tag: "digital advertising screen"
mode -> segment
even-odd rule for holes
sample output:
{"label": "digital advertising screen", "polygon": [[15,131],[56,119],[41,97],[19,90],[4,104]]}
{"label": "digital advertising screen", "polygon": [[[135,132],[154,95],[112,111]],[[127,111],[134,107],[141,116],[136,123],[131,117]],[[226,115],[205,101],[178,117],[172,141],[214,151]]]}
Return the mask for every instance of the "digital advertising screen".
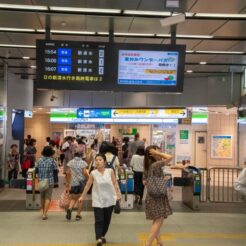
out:
{"label": "digital advertising screen", "polygon": [[184,70],[185,62],[185,55],[186,45],[168,45],[146,44],[115,44],[114,48],[116,55],[116,59],[114,63],[117,64],[117,74],[114,80],[116,81],[118,90],[122,91],[145,92],[160,92],[181,93],[183,90]]}
{"label": "digital advertising screen", "polygon": [[118,84],[139,85],[168,85],[173,86],[177,85],[177,76],[178,62],[179,52],[152,51],[132,50],[119,50],[118,76]]}

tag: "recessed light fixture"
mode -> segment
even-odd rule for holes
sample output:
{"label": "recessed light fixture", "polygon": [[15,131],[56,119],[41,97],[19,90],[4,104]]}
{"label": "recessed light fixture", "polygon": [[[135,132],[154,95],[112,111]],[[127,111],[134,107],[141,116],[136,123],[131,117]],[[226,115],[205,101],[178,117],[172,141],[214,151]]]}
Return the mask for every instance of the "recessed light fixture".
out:
{"label": "recessed light fixture", "polygon": [[36,66],[32,65],[30,67],[34,69],[36,69]]}
{"label": "recessed light fixture", "polygon": [[154,16],[171,16],[171,12],[155,11],[147,11],[131,10],[125,10],[124,9],[123,14],[128,15],[139,15]]}
{"label": "recessed light fixture", "polygon": [[26,60],[30,59],[30,57],[25,56],[21,57]]}
{"label": "recessed light fixture", "polygon": [[90,13],[95,13],[112,14],[117,14],[121,13],[121,9],[108,9],[92,8],[84,8],[68,7],[51,6],[49,7],[51,11],[56,11],[73,12]]}
{"label": "recessed light fixture", "polygon": [[199,64],[204,65],[208,64],[206,63],[208,62],[202,61],[200,62],[199,63]]}
{"label": "recessed light fixture", "polygon": [[76,34],[91,35],[95,35],[95,32],[85,31],[77,31],[63,30],[51,30],[51,34],[52,33],[56,34],[54,33],[67,34]]}
{"label": "recessed light fixture", "polygon": [[8,4],[0,4],[0,9],[9,9],[24,10],[32,10],[37,11],[37,10],[41,11],[48,10],[48,7],[47,6],[33,5],[24,5]]}
{"label": "recessed light fixture", "polygon": [[113,34],[116,36],[147,36],[152,37],[150,36],[155,36],[155,34],[143,33],[123,33],[117,32]]}
{"label": "recessed light fixture", "polygon": [[14,44],[0,44],[0,47],[15,48],[36,48],[36,46],[32,45],[28,45]]}
{"label": "recessed light fixture", "polygon": [[0,31],[2,31],[9,32],[7,31],[12,32],[35,32],[35,29],[21,28],[12,28],[0,27]]}
{"label": "recessed light fixture", "polygon": [[188,70],[185,72],[189,73],[193,73],[193,71],[192,70]]}
{"label": "recessed light fixture", "polygon": [[233,14],[227,13],[229,14],[225,13],[195,13],[195,17],[203,17],[210,18],[208,17],[215,18],[246,18],[246,14]]}

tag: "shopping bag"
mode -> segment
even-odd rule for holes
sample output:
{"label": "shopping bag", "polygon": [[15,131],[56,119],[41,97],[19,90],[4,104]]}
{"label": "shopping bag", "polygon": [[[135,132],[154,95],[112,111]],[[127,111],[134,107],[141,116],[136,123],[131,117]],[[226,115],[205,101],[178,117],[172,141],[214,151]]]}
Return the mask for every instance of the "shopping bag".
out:
{"label": "shopping bag", "polygon": [[62,192],[59,202],[59,206],[64,209],[66,210],[68,209],[71,198],[69,192],[65,190],[65,191]]}
{"label": "shopping bag", "polygon": [[49,187],[49,179],[42,179],[44,180],[40,180],[38,183],[38,189],[41,193],[42,192],[48,189]]}

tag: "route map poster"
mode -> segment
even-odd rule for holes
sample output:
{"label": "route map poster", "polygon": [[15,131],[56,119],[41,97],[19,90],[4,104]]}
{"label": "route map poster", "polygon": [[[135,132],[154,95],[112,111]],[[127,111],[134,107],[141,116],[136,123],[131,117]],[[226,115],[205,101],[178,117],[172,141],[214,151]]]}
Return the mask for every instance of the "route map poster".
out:
{"label": "route map poster", "polygon": [[211,138],[211,158],[232,158],[232,136],[230,135],[212,135]]}

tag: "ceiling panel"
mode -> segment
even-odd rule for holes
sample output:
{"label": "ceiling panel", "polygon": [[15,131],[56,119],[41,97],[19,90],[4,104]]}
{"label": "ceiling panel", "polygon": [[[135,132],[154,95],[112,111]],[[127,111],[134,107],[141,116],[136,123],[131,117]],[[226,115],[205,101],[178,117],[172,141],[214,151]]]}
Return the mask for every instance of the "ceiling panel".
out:
{"label": "ceiling panel", "polygon": [[198,35],[208,35],[221,26],[224,22],[225,21],[219,20],[214,21],[212,20],[185,20],[185,22],[183,23],[178,24],[177,31],[178,34]]}
{"label": "ceiling panel", "polygon": [[204,66],[197,66],[195,70],[197,73],[197,71],[201,72],[203,71],[218,72],[228,72],[229,70],[229,66],[213,66],[208,65]]}
{"label": "ceiling panel", "polygon": [[[246,25],[245,21],[230,21],[228,22],[218,30],[214,33],[214,35],[221,36],[246,36]],[[246,4],[246,1],[245,2]]]}
{"label": "ceiling panel", "polygon": [[214,56],[215,55],[201,55],[203,54],[199,55],[193,54],[194,55],[190,54],[186,54],[186,62],[198,63],[201,62],[207,62],[211,60]]}
{"label": "ceiling panel", "polygon": [[[83,30],[86,28],[85,25],[85,21],[86,17],[83,15],[51,15],[51,27],[52,29],[65,30]],[[43,27],[45,27],[45,21],[46,15],[42,14],[39,14],[40,19],[42,23]]]}
{"label": "ceiling panel", "polygon": [[35,45],[36,43],[36,39],[44,39],[44,34],[26,34],[24,35],[20,33],[8,33],[9,38],[12,42],[10,43],[14,44],[31,45]]}
{"label": "ceiling panel", "polygon": [[[68,0],[70,1],[64,0],[48,0],[50,1],[45,1],[45,5],[58,6],[80,7],[99,8],[109,8],[132,9],[136,9],[138,4],[139,0],[86,0],[81,1],[75,0]],[[44,1],[42,0],[35,0],[34,2],[39,5],[44,5]]]}
{"label": "ceiling panel", "polygon": [[142,38],[125,38],[124,43],[134,43],[145,44],[143,43],[150,44],[160,44],[162,40],[163,39],[158,39]]}
{"label": "ceiling panel", "polygon": [[210,62],[219,63],[236,63],[245,64],[246,67],[246,56],[238,55],[216,55],[218,56],[214,56],[210,61]]}
{"label": "ceiling panel", "polygon": [[10,39],[9,41],[8,35],[7,37],[5,33],[0,33],[0,42],[1,44],[5,44],[9,43]]}
{"label": "ceiling panel", "polygon": [[15,57],[19,57],[23,54],[21,54],[21,49],[17,48],[4,48],[0,47],[0,56],[6,57],[11,56]]}
{"label": "ceiling panel", "polygon": [[26,13],[14,12],[16,13],[4,11],[0,11],[0,22],[1,27],[5,27],[32,28],[42,28],[36,14],[30,13]]}
{"label": "ceiling panel", "polygon": [[[137,33],[163,33],[163,29],[161,26],[159,19],[155,19],[139,18],[134,18],[130,31],[130,32]],[[167,30],[166,28],[165,30]],[[167,33],[166,31],[165,33]]]}
{"label": "ceiling panel", "polygon": [[[144,10],[164,11],[168,11],[165,8],[165,2],[162,0],[142,0],[140,5],[139,8],[139,9]],[[181,9],[179,9],[179,13],[182,9],[182,12],[186,11],[198,0],[185,0],[187,1],[181,0],[180,3],[180,4]]]}
{"label": "ceiling panel", "polygon": [[215,51],[213,50],[220,51],[226,51],[230,49],[233,45],[237,43],[237,41],[219,41],[205,40],[207,41],[202,41],[197,47],[196,45],[196,50],[202,50]]}
{"label": "ceiling panel", "polygon": [[220,0],[198,0],[191,10],[189,11],[193,12],[210,13],[239,13],[242,9],[246,7],[246,1],[244,0]]}

